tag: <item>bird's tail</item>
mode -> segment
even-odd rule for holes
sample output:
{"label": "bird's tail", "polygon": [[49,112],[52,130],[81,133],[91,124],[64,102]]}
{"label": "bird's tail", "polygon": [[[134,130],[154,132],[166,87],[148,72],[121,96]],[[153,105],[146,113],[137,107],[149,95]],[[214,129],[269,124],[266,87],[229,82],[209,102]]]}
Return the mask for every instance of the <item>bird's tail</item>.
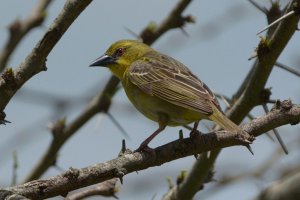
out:
{"label": "bird's tail", "polygon": [[[244,134],[248,134],[244,131],[237,125],[233,122],[227,117],[214,105],[212,105],[213,110],[213,114],[210,115],[209,118],[216,123],[222,128],[227,131],[232,132],[240,133]],[[251,145],[246,145],[246,146],[252,154],[253,154],[252,150],[250,146]]]}
{"label": "bird's tail", "polygon": [[210,119],[216,123],[222,128],[227,131],[232,132],[243,132],[243,130],[228,118],[215,106],[213,104],[213,114],[209,116]]}

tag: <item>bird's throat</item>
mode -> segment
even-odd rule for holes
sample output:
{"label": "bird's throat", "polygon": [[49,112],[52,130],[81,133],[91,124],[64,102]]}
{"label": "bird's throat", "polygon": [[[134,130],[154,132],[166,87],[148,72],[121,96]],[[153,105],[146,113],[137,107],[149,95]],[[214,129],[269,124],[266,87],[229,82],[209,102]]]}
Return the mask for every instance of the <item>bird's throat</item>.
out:
{"label": "bird's throat", "polygon": [[113,65],[109,66],[109,67],[112,73],[116,76],[121,80],[123,79],[123,76],[126,70],[126,67],[121,65]]}

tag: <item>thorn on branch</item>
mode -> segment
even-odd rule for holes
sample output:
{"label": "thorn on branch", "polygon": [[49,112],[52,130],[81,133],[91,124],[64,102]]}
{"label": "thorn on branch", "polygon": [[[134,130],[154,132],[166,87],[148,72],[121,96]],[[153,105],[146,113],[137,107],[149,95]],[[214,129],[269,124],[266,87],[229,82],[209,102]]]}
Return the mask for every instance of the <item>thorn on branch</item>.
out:
{"label": "thorn on branch", "polygon": [[60,172],[64,172],[66,170],[61,167],[61,166],[54,164],[53,167]]}
{"label": "thorn on branch", "polygon": [[254,155],[254,153],[250,145],[248,144],[246,144],[245,147],[249,150],[252,155]]}
{"label": "thorn on branch", "polygon": [[0,126],[1,124],[6,125],[6,123],[12,123],[9,121],[5,120],[6,114],[2,111],[0,111]]}
{"label": "thorn on branch", "polygon": [[255,139],[256,138],[252,135],[248,134],[247,135],[238,133],[236,134],[236,138],[241,144],[241,145],[245,146],[249,150],[252,155],[254,155],[253,151],[250,145]]}
{"label": "thorn on branch", "polygon": [[127,149],[126,144],[126,142],[124,138],[122,141],[122,146],[120,152],[119,151],[118,157],[122,156],[126,154],[129,154],[134,153],[129,149]]}
{"label": "thorn on branch", "polygon": [[[275,136],[277,139],[281,147],[287,156],[288,152],[288,151],[279,133],[275,127],[272,131],[274,132]],[[266,104],[265,102],[263,105],[262,104],[264,110],[266,114],[269,113],[269,110],[267,105]]]}
{"label": "thorn on branch", "polygon": [[126,142],[124,138],[122,141],[122,147],[121,152],[124,153],[125,153],[126,149]]}
{"label": "thorn on branch", "polygon": [[184,138],[183,135],[183,130],[181,128],[179,131],[179,140],[182,140]]}
{"label": "thorn on branch", "polygon": [[132,30],[129,28],[125,26],[124,29],[130,34],[134,37],[137,39],[135,40],[138,40],[142,42],[142,38],[140,38],[140,36]]}
{"label": "thorn on branch", "polygon": [[125,137],[125,138],[130,139],[131,139],[129,135],[119,122],[117,120],[111,113],[107,111],[106,114],[107,114],[109,118],[113,123],[121,132]]}
{"label": "thorn on branch", "polygon": [[117,173],[116,171],[116,176],[120,181],[122,185],[123,183],[123,178],[126,173],[126,169],[116,169]]}
{"label": "thorn on branch", "polygon": [[267,14],[267,9],[265,7],[261,6],[253,0],[249,0],[250,3],[259,10],[264,13]]}
{"label": "thorn on branch", "polygon": [[194,23],[192,24],[196,23],[196,20],[194,16],[190,15],[185,15],[187,16],[179,16],[179,19],[173,22],[175,23],[172,26],[172,28],[182,28],[180,29],[184,28],[185,25],[189,23]]}
{"label": "thorn on branch", "polygon": [[288,66],[278,62],[276,62],[275,65],[276,66],[289,72],[299,77],[300,77],[300,72],[291,67]]}

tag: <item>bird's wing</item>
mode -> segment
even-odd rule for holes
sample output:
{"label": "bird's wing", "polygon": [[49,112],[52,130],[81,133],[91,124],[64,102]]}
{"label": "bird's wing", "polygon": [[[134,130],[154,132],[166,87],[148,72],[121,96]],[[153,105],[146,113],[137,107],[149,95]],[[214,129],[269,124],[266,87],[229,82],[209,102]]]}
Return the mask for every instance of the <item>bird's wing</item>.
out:
{"label": "bird's wing", "polygon": [[134,62],[128,69],[128,76],[129,80],[147,94],[158,97],[168,102],[185,108],[197,111],[203,114],[208,115],[212,113],[212,103],[218,108],[220,109],[219,104],[215,96],[205,84],[194,75],[191,72],[188,68],[178,61],[168,56],[156,53],[155,55],[145,55],[145,57]]}

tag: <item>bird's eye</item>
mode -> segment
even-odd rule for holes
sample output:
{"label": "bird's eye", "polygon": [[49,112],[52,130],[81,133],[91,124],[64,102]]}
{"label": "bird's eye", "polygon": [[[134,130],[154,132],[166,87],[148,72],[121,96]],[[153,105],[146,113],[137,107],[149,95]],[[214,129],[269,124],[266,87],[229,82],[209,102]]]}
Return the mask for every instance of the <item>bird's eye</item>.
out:
{"label": "bird's eye", "polygon": [[118,57],[122,56],[124,53],[124,49],[123,48],[119,48],[115,51],[115,55]]}

